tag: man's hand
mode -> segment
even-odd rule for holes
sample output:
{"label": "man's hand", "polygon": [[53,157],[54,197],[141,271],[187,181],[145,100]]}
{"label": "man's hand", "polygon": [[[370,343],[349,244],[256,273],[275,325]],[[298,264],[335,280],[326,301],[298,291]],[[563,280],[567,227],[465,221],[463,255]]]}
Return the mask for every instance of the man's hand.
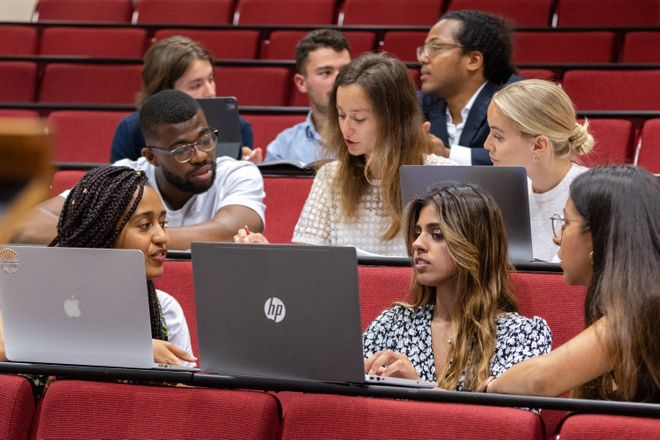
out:
{"label": "man's hand", "polygon": [[152,345],[154,356],[154,361],[159,364],[174,365],[182,365],[181,360],[189,362],[197,362],[196,358],[189,355],[183,350],[170,342],[160,340],[156,339],[152,339]]}
{"label": "man's hand", "polygon": [[253,163],[257,164],[263,162],[263,150],[260,148],[256,148],[252,149],[244,145],[241,149],[242,160],[247,160]]}
{"label": "man's hand", "polygon": [[430,134],[431,124],[429,121],[423,122],[423,128],[427,135],[429,146],[429,152],[443,157],[449,158],[450,149],[446,147],[443,141],[439,138],[431,133]]}

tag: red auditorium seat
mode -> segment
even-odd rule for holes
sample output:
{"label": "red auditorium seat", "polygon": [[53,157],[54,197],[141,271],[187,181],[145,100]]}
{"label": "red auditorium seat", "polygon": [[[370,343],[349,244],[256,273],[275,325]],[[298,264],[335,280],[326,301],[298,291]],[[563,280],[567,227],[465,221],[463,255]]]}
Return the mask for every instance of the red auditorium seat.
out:
{"label": "red auditorium seat", "polygon": [[35,9],[35,13],[33,17],[33,21],[65,21],[88,22],[107,22],[130,23],[133,12],[132,0],[38,0]]}
{"label": "red auditorium seat", "polygon": [[514,59],[516,64],[527,63],[609,63],[615,61],[615,36],[613,32],[517,32],[513,34],[515,39],[514,50]]}
{"label": "red auditorium seat", "polygon": [[655,26],[660,25],[660,0],[559,0],[557,8],[557,25],[561,27],[576,26]]}
{"label": "red auditorium seat", "polygon": [[51,198],[60,194],[64,191],[71,188],[77,184],[87,171],[81,170],[60,170],[55,172],[51,185],[50,192]]}
{"label": "red auditorium seat", "polygon": [[[307,31],[283,30],[276,30],[271,33],[269,38],[263,43],[261,59],[276,59],[291,60],[295,59],[295,47],[299,40],[303,38],[307,33]],[[365,52],[373,51],[375,44],[376,35],[368,31],[341,31],[346,37],[351,48],[352,56],[355,57]]]}
{"label": "red auditorium seat", "polygon": [[132,439],[141,438],[181,438],[192,439],[215,438],[247,438],[259,440],[276,440],[280,425],[277,400],[271,395],[261,392],[136,385],[68,380],[58,380],[49,387],[44,397],[36,437],[43,440],[85,438]]}
{"label": "red auditorium seat", "polygon": [[60,162],[98,163],[109,163],[110,149],[117,124],[129,113],[125,112],[99,111],[54,111],[48,115],[48,124],[55,136],[55,142],[53,160]]}
{"label": "red auditorium seat", "polygon": [[0,118],[38,118],[40,114],[36,111],[23,109],[0,109]]}
{"label": "red auditorium seat", "polygon": [[449,6],[449,11],[460,10],[479,10],[506,17],[512,21],[515,26],[549,26],[551,17],[553,0],[536,0],[532,1],[526,0],[453,0]]}
{"label": "red auditorium seat", "polygon": [[266,208],[266,227],[264,233],[271,243],[290,243],[293,235],[293,231],[308,195],[313,181],[311,177],[284,177],[264,176],[264,186],[266,194],[264,201]]}
{"label": "red auditorium seat", "polygon": [[162,276],[154,280],[155,287],[173,296],[180,303],[187,321],[190,333],[193,352],[195,356],[199,357],[195,302],[194,295],[194,287],[192,269],[192,264],[190,260],[166,260]]}
{"label": "red auditorium seat", "polygon": [[37,67],[35,63],[29,62],[0,62],[0,101],[9,102],[29,102],[34,101],[36,84]]}
{"label": "red auditorium seat", "polygon": [[622,50],[622,57],[621,62],[626,63],[660,63],[660,32],[640,32],[630,32],[626,33]]}
{"label": "red auditorium seat", "polygon": [[344,25],[414,25],[429,26],[438,21],[444,1],[440,0],[344,0],[337,24]]}
{"label": "red auditorium seat", "polygon": [[381,50],[392,54],[404,61],[411,62],[417,62],[416,48],[423,45],[426,38],[427,33],[415,31],[411,32],[397,31],[385,32],[382,46],[380,48]]}
{"label": "red auditorium seat", "polygon": [[392,305],[396,301],[409,300],[412,271],[411,267],[377,266],[360,265],[358,268],[360,300],[362,331],[364,331],[381,312]]}
{"label": "red auditorium seat", "polygon": [[579,161],[586,166],[591,167],[598,165],[612,163],[633,163],[634,149],[634,127],[632,122],[628,120],[612,119],[589,119],[589,128],[596,141],[594,149],[588,154],[579,158]]}
{"label": "red auditorium seat", "polygon": [[517,74],[524,78],[529,79],[539,79],[556,82],[555,74],[553,71],[546,69],[519,69]]}
{"label": "red auditorium seat", "polygon": [[256,59],[259,46],[259,32],[255,30],[205,30],[183,29],[163,29],[156,32],[154,36],[157,41],[175,35],[184,35],[195,41],[200,42],[204,47],[210,51],[214,59]]}
{"label": "red auditorium seat", "polygon": [[0,56],[24,56],[33,55],[36,53],[37,43],[37,30],[35,27],[23,26],[0,26]]}
{"label": "red auditorium seat", "polygon": [[594,440],[606,438],[613,439],[629,440],[638,439],[660,439],[660,420],[649,418],[614,415],[586,414],[573,414],[566,418],[561,427],[558,437],[562,440]]}
{"label": "red auditorium seat", "polygon": [[133,104],[137,93],[141,88],[141,81],[140,77],[142,65],[112,65],[70,64],[50,63],[45,68],[38,100],[44,102],[106,104]]}
{"label": "red auditorium seat", "polygon": [[231,17],[233,4],[233,0],[187,0],[183,2],[179,0],[138,0],[136,8],[136,23],[143,24],[231,24]]}
{"label": "red auditorium seat", "polygon": [[289,69],[281,67],[223,67],[215,68],[217,93],[220,96],[236,96],[240,106],[288,106],[291,82]]}
{"label": "red auditorium seat", "polygon": [[21,376],[11,375],[0,375],[0,402],[2,402],[0,412],[0,438],[10,440],[27,439],[29,433],[32,420],[35,410],[35,400],[33,395],[32,386],[28,379]]}
{"label": "red auditorium seat", "polygon": [[261,25],[278,24],[286,25],[323,24],[333,24],[335,16],[335,0],[279,0],[275,1],[269,0],[239,0],[234,17],[234,24],[247,25],[257,24]]}
{"label": "red auditorium seat", "polygon": [[60,55],[104,57],[133,58],[142,58],[145,48],[147,32],[143,29],[109,28],[85,28],[63,27],[50,27],[44,29],[41,38],[41,46],[39,51],[40,55]]}
{"label": "red auditorium seat", "polygon": [[660,82],[660,70],[641,70],[637,71],[619,70],[600,71],[596,70],[570,70],[563,75],[562,85],[579,110],[657,110],[660,99],[660,90],[657,86]]}
{"label": "red auditorium seat", "polygon": [[530,440],[543,438],[541,418],[536,414],[522,409],[448,403],[424,402],[326,395],[306,394],[290,401],[282,423],[281,440],[295,439],[299,440],[329,438],[337,440],[349,439],[402,438],[429,438],[466,439],[483,438],[509,440],[519,439]]}
{"label": "red auditorium seat", "polygon": [[243,115],[253,127],[254,137],[254,146],[263,149],[264,158],[265,157],[268,145],[281,131],[305,120],[306,115],[292,115],[284,114],[282,115]]}
{"label": "red auditorium seat", "polygon": [[641,138],[641,144],[637,161],[637,165],[641,166],[656,174],[660,174],[660,119],[652,119],[646,121],[642,129]]}

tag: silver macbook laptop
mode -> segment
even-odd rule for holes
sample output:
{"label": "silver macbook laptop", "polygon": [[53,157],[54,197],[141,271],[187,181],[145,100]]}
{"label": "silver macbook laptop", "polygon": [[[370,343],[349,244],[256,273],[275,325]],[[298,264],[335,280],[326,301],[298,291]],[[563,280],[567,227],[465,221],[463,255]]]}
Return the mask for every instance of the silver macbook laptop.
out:
{"label": "silver macbook laptop", "polygon": [[2,313],[6,355],[9,361],[137,368],[153,368],[154,364],[143,253],[137,250],[72,248],[0,245],[0,306]]}
{"label": "silver macbook laptop", "polygon": [[508,240],[510,261],[514,263],[525,263],[533,261],[527,178],[526,170],[521,167],[467,166],[437,166],[403,165],[400,169],[401,196],[404,206],[416,197],[422,194],[432,187],[444,183],[470,183],[478,185],[491,194],[501,209],[504,219]]}
{"label": "silver macbook laptop", "polygon": [[[348,383],[366,383],[361,336],[360,308],[355,248],[288,245],[257,245],[206,243],[192,243],[192,255],[201,371],[228,375]],[[435,383],[402,379],[377,378],[373,382],[388,385],[435,387]]]}
{"label": "silver macbook laptop", "polygon": [[237,159],[241,159],[241,149],[242,143],[240,121],[238,110],[238,103],[236,97],[217,97],[213,98],[201,98],[197,99],[205,114],[208,124],[219,131],[216,147],[216,152],[217,156],[228,156]]}

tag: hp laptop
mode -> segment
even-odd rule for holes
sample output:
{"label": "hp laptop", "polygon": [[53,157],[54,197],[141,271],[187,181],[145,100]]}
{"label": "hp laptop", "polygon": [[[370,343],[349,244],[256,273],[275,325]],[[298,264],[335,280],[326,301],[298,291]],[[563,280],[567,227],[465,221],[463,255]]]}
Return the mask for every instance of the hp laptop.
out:
{"label": "hp laptop", "polygon": [[2,313],[6,355],[9,361],[23,362],[137,368],[154,368],[154,364],[143,253],[138,250],[71,248],[2,245],[0,249],[0,305]]}
{"label": "hp laptop", "polygon": [[[365,383],[356,254],[353,247],[334,247],[287,245],[254,245],[221,243],[192,243],[192,255],[201,370],[226,375],[348,383]],[[434,387],[438,384],[420,381],[376,377],[375,384]]]}
{"label": "hp laptop", "polygon": [[218,97],[214,98],[203,98],[197,99],[205,114],[208,124],[212,127],[218,130],[218,139],[216,147],[216,152],[217,156],[228,156],[237,159],[241,159],[241,151],[242,141],[237,99],[234,97]]}
{"label": "hp laptop", "polygon": [[444,183],[468,183],[477,184],[491,194],[502,211],[508,239],[510,259],[512,263],[528,263],[533,261],[527,178],[526,170],[521,167],[467,166],[432,166],[402,165],[400,169],[401,196],[404,206],[416,197],[422,194],[432,187]]}

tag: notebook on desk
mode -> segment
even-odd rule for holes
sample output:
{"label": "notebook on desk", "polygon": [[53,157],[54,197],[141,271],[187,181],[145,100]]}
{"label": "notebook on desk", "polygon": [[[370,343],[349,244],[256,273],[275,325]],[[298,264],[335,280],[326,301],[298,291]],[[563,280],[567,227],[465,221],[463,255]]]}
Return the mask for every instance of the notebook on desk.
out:
{"label": "notebook on desk", "polygon": [[167,368],[154,364],[144,261],[143,254],[137,250],[73,248],[2,245],[0,249],[0,306],[2,313],[6,355],[8,360],[19,362],[137,368]]}
{"label": "notebook on desk", "polygon": [[404,206],[416,197],[422,194],[432,187],[444,183],[469,183],[476,184],[491,194],[502,212],[507,234],[510,260],[514,263],[528,263],[533,261],[527,175],[525,169],[521,167],[465,166],[437,166],[403,165],[400,169],[401,199]]}
{"label": "notebook on desk", "polygon": [[[221,243],[192,243],[192,255],[201,371],[226,375],[347,383],[365,383],[356,253],[353,247],[331,247],[296,245],[254,245]],[[377,378],[372,384],[435,387],[435,383],[398,379]]]}
{"label": "notebook on desk", "polygon": [[241,153],[242,139],[241,134],[240,119],[238,111],[238,103],[236,97],[217,97],[213,98],[201,98],[197,99],[205,114],[208,125],[218,130],[218,138],[216,146],[216,156],[228,156],[237,159],[241,159]]}

